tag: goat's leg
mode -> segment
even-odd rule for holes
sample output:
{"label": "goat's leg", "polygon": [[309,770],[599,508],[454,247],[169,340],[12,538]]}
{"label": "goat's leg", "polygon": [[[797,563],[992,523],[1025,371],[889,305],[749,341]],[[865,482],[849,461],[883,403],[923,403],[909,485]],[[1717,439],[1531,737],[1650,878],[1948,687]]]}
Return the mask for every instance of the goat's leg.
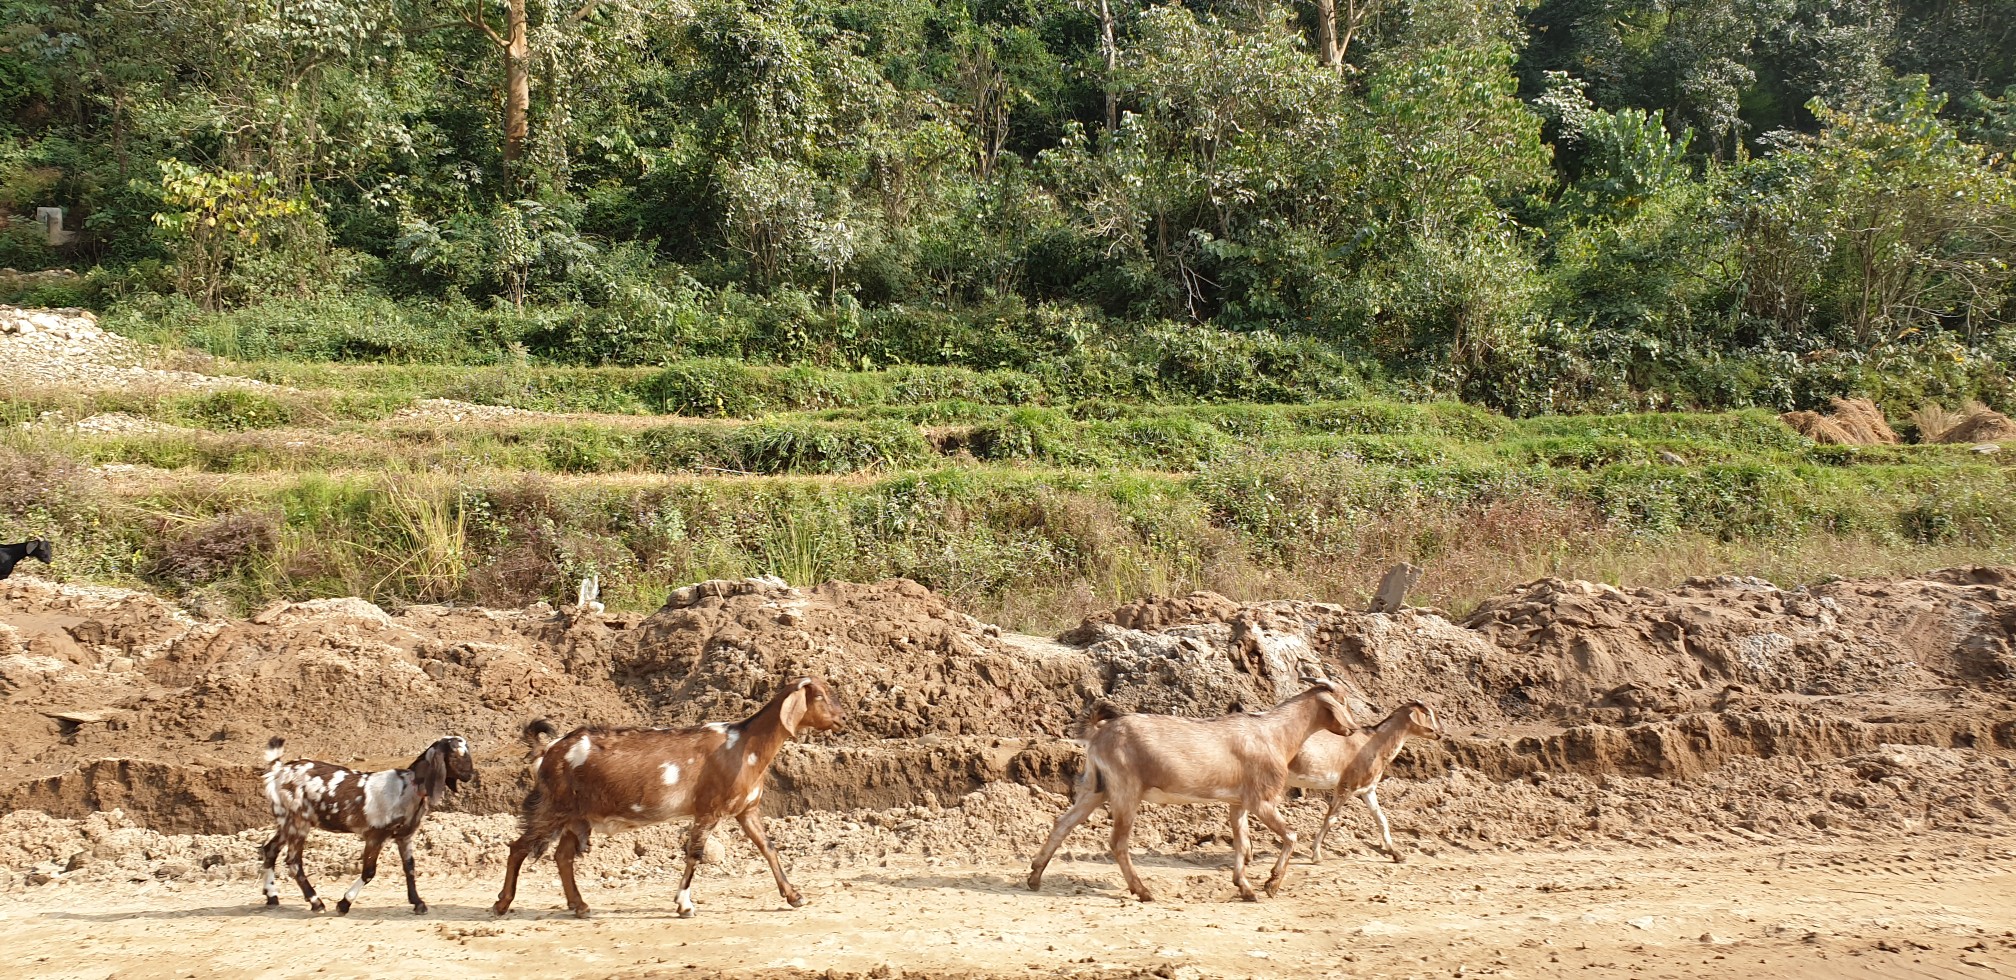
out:
{"label": "goat's leg", "polygon": [[577,918],[588,918],[591,912],[580,894],[575,877],[575,859],[579,846],[579,840],[570,828],[562,833],[554,848],[554,857],[559,873],[564,894],[569,908]]}
{"label": "goat's leg", "polygon": [[1112,857],[1121,870],[1131,892],[1142,902],[1151,902],[1153,897],[1134,868],[1129,851],[1131,835],[1135,814],[1134,806],[1116,806],[1112,808],[1113,823],[1109,843]]}
{"label": "goat's leg", "polygon": [[286,843],[288,868],[312,910],[319,913],[325,910],[325,905],[306,876],[303,859],[303,850],[305,846],[305,833],[290,831]]}
{"label": "goat's leg", "polygon": [[279,894],[276,879],[275,867],[280,853],[283,841],[281,831],[276,830],[275,834],[261,849],[263,876],[262,890],[265,897],[265,906],[275,906],[279,905]]}
{"label": "goat's leg", "polygon": [[1361,794],[1371,811],[1377,823],[1385,853],[1396,863],[1404,863],[1404,857],[1393,843],[1387,818],[1377,799],[1376,785]]}
{"label": "goat's leg", "polygon": [[415,864],[412,848],[412,834],[397,839],[397,844],[407,888],[407,899],[415,914],[426,914],[428,907],[418,894],[415,872]]}
{"label": "goat's leg", "polygon": [[1026,883],[1031,892],[1039,890],[1042,878],[1048,864],[1073,829],[1108,799],[1106,793],[1087,790],[1082,792],[1075,804],[1059,817],[1050,836],[1032,863],[1032,869]]}
{"label": "goat's leg", "polygon": [[511,844],[508,855],[506,876],[497,901],[493,904],[492,911],[493,915],[502,915],[508,912],[515,897],[515,890],[521,867],[535,846],[537,835],[529,829]]}
{"label": "goat's leg", "polygon": [[1342,793],[1333,790],[1329,798],[1327,809],[1312,844],[1312,864],[1320,864],[1322,860],[1322,851],[1324,842],[1327,836],[1341,819],[1341,808],[1344,797]]}
{"label": "goat's leg", "polygon": [[339,915],[345,915],[350,911],[353,901],[375,877],[378,858],[385,840],[383,836],[374,833],[366,835],[361,875],[350,887],[336,905]]}
{"label": "goat's leg", "polygon": [[762,825],[760,811],[752,807],[737,815],[737,821],[746,836],[765,858],[772,872],[782,896],[792,908],[801,907],[806,903],[801,893],[789,883],[779,857],[767,840]]}
{"label": "goat's leg", "polygon": [[684,866],[680,888],[676,899],[678,915],[682,918],[692,918],[697,911],[691,897],[691,889],[698,866],[704,854],[706,840],[713,826],[711,822],[704,824],[697,820],[689,830],[684,849]]}
{"label": "goat's leg", "polygon": [[1229,821],[1232,835],[1233,869],[1233,882],[1241,898],[1247,901],[1257,901],[1257,895],[1251,886],[1246,873],[1246,865],[1250,859],[1251,845],[1245,807],[1234,803],[1230,810]]}
{"label": "goat's leg", "polygon": [[1285,879],[1296,842],[1295,834],[1272,801],[1257,801],[1252,809],[1266,827],[1281,840],[1281,850],[1271,875],[1263,887],[1269,898],[1277,895]]}

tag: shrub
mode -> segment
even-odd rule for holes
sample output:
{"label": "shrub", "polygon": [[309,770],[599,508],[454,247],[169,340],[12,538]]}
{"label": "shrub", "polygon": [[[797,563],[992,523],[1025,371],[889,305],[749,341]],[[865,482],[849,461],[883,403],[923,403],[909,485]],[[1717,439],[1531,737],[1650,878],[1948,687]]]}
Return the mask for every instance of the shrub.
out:
{"label": "shrub", "polygon": [[234,512],[184,526],[166,534],[160,551],[151,558],[144,571],[148,577],[183,586],[208,584],[246,572],[251,564],[272,554],[279,540],[280,518],[274,511],[261,509]]}
{"label": "shrub", "polygon": [[204,395],[182,400],[176,406],[180,415],[205,427],[233,431],[279,427],[293,421],[293,411],[288,405],[269,395],[247,388],[229,387]]}

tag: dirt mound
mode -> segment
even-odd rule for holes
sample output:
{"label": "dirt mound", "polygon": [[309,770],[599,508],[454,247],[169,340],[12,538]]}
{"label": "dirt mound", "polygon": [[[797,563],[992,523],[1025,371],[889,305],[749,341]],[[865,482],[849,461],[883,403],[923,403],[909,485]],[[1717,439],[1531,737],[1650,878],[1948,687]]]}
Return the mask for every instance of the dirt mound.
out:
{"label": "dirt mound", "polygon": [[634,642],[608,645],[608,674],[636,703],[654,705],[656,724],[686,724],[750,714],[768,698],[778,679],[807,673],[825,677],[847,703],[849,738],[916,738],[928,735],[1060,736],[1067,733],[1085,701],[1104,690],[1084,655],[1062,647],[1049,652],[1006,643],[1000,630],[959,613],[923,586],[904,580],[862,585],[834,581],[806,591],[759,579],[735,583],[707,583],[677,591],[665,607],[638,625]]}
{"label": "dirt mound", "polygon": [[1845,581],[1787,592],[1761,580],[1729,577],[1690,580],[1671,592],[1546,579],[1482,603],[1464,624],[1524,665],[1530,680],[1505,694],[1512,714],[1526,708],[1568,719],[1620,723],[1700,709],[1731,688],[1814,696],[1921,692],[1952,687],[2011,692],[2016,668],[2010,649],[2016,594],[2000,576],[1971,571],[1903,581]]}
{"label": "dirt mound", "polygon": [[1836,397],[1830,401],[1831,414],[1808,411],[1795,411],[1782,414],[1781,419],[1798,433],[1822,444],[1859,445],[1896,444],[1901,440],[1888,424],[1880,409],[1867,399],[1845,399]]}
{"label": "dirt mound", "polygon": [[1940,433],[1932,442],[1944,444],[1975,444],[2008,441],[2016,441],[2016,422],[2004,414],[1991,409],[1981,408]]}
{"label": "dirt mound", "polygon": [[1149,596],[1087,618],[1079,628],[1059,638],[1065,642],[1088,643],[1097,638],[1097,627],[1111,625],[1127,630],[1157,630],[1177,626],[1229,622],[1237,613],[1240,604],[1214,592],[1198,591],[1184,597]]}
{"label": "dirt mound", "polygon": [[[851,714],[847,733],[822,739],[826,752],[794,753],[779,763],[779,808],[905,800],[925,791],[963,792],[1011,774],[1061,783],[1054,748],[1003,740],[1063,736],[1104,683],[1083,651],[1029,638],[1016,638],[966,617],[915,583],[833,584],[801,591],[771,580],[705,583],[683,590],[652,616],[576,616],[543,607],[502,611],[418,605],[392,614],[358,598],[279,603],[245,620],[202,621],[145,593],[61,586],[20,575],[0,586],[0,733],[0,803],[74,815],[118,805],[147,825],[189,831],[245,826],[263,819],[252,769],[268,736],[283,732],[298,755],[362,766],[398,765],[446,731],[470,738],[482,767],[495,773],[458,804],[485,812],[514,809],[523,752],[516,734],[527,718],[544,714],[561,723],[680,725],[747,716],[792,675],[826,677]],[[870,746],[847,761],[832,756],[833,745]],[[884,739],[928,739],[929,743],[881,743]]]}
{"label": "dirt mound", "polygon": [[960,798],[997,782],[1065,792],[1079,762],[1068,735],[1092,700],[1192,716],[1262,708],[1301,689],[1303,676],[1318,671],[1351,687],[1353,709],[1368,721],[1405,699],[1422,697],[1438,708],[1450,738],[1409,748],[1396,771],[1426,781],[1459,767],[1498,781],[1549,773],[1689,778],[1749,757],[1846,758],[1887,743],[2016,750],[2016,570],[1970,567],[1910,579],[1846,581],[1789,592],[1752,579],[1697,579],[1669,592],[1544,579],[1485,602],[1462,624],[1420,609],[1380,615],[1312,601],[1240,603],[1212,594],[1137,602],[1085,622],[1058,641],[1010,634],[966,616],[912,581],[794,588],[772,578],[712,582],[680,589],[651,616],[419,606],[392,612],[353,598],[277,604],[247,619],[201,619],[146,593],[57,585],[18,573],[0,589],[0,805],[75,817],[119,806],[139,826],[184,832],[231,831],[265,822],[255,771],[265,739],[281,732],[297,754],[363,767],[397,766],[446,731],[470,738],[484,777],[452,804],[471,813],[509,813],[522,793],[523,751],[515,735],[527,718],[544,714],[562,723],[679,725],[746,716],[794,674],[824,676],[850,714],[846,731],[792,746],[778,759],[769,796],[774,812],[837,811]]}

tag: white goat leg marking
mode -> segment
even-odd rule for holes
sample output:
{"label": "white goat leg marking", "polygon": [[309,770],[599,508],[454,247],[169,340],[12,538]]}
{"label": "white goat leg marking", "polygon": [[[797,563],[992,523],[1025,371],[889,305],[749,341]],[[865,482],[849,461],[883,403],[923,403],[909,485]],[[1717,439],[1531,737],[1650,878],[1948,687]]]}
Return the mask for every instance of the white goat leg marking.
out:
{"label": "white goat leg marking", "polygon": [[679,767],[675,763],[666,762],[661,765],[662,778],[664,783],[669,786],[677,784],[680,773]]}
{"label": "white goat leg marking", "polygon": [[578,768],[585,762],[592,748],[589,737],[585,735],[569,749],[565,756],[566,760],[571,767]]}
{"label": "white goat leg marking", "polygon": [[360,894],[367,884],[367,880],[360,876],[349,888],[344,895],[344,901],[353,901]]}
{"label": "white goat leg marking", "polygon": [[267,867],[263,873],[263,894],[268,897],[277,897],[279,893],[276,880],[275,868]]}
{"label": "white goat leg marking", "polygon": [[690,896],[690,887],[681,890],[678,894],[676,900],[677,906],[677,910],[683,915],[691,913],[695,907]]}
{"label": "white goat leg marking", "polygon": [[1386,851],[1391,854],[1395,849],[1390,833],[1387,819],[1378,801],[1376,788],[1367,790],[1363,797],[1372,811],[1376,819]]}

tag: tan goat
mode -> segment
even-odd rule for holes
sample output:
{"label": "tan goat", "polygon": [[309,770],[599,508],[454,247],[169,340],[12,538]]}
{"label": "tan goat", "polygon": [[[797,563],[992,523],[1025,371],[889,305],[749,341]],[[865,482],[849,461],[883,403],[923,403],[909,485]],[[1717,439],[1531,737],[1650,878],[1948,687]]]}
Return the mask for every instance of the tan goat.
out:
{"label": "tan goat", "polygon": [[[569,909],[582,918],[590,914],[574,880],[575,857],[587,851],[590,831],[619,832],[690,815],[693,820],[684,845],[685,866],[677,901],[681,918],[695,914],[690,891],[709,831],[723,818],[732,816],[768,863],[782,896],[794,908],[805,904],[763,833],[760,811],[764,775],[782,745],[803,729],[834,730],[843,722],[843,712],[822,683],[806,676],[786,683],[766,706],[743,722],[676,729],[582,727],[538,750],[534,787],[524,802],[521,835],[510,847],[505,883],[492,911],[500,916],[510,910],[521,865],[551,844]],[[543,719],[527,726],[528,739],[554,731]]]}
{"label": "tan goat", "polygon": [[1034,862],[1026,884],[1032,891],[1040,889],[1043,871],[1072,829],[1104,803],[1112,815],[1110,850],[1130,889],[1143,902],[1153,898],[1131,863],[1128,848],[1136,810],[1141,802],[1187,804],[1228,803],[1234,840],[1233,881],[1243,899],[1258,900],[1246,876],[1246,813],[1251,811],[1284,842],[1282,852],[1263,890],[1275,896],[1285,878],[1295,836],[1275,807],[1287,787],[1289,763],[1314,732],[1349,734],[1357,730],[1338,695],[1342,693],[1332,682],[1305,678],[1313,686],[1266,712],[1197,719],[1147,714],[1130,714],[1103,703],[1095,707],[1083,730],[1087,765],[1077,784],[1075,804],[1061,816]]}
{"label": "tan goat", "polygon": [[1377,786],[1409,737],[1441,739],[1443,734],[1435,710],[1416,699],[1400,706],[1375,725],[1342,737],[1323,731],[1311,736],[1291,763],[1288,785],[1302,789],[1328,792],[1329,806],[1312,844],[1312,863],[1321,863],[1323,840],[1339,821],[1341,804],[1347,796],[1356,796],[1368,805],[1379,828],[1383,852],[1395,862],[1404,860],[1390,836],[1389,824],[1377,797]]}

